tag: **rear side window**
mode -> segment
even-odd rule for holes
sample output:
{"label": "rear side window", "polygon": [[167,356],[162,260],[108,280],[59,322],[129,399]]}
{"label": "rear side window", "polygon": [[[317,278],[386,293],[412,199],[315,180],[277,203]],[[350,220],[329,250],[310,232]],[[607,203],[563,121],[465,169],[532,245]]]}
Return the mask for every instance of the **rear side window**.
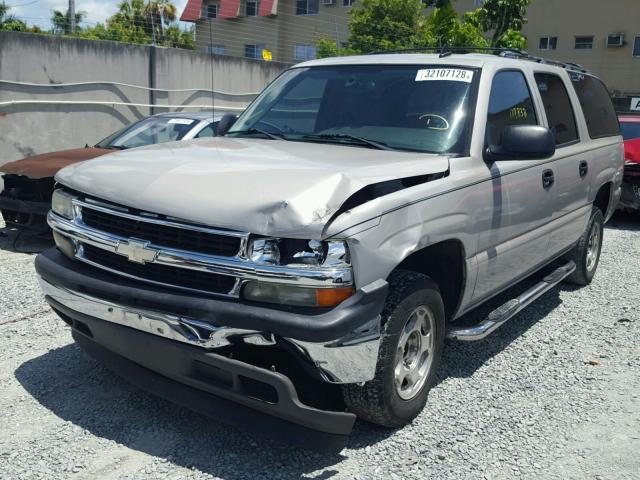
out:
{"label": "rear side window", "polygon": [[559,76],[553,74],[541,73],[535,73],[535,80],[543,102],[549,126],[554,134],[556,145],[566,144],[578,140],[578,136],[575,117],[569,96],[563,81]]}
{"label": "rear side window", "polygon": [[487,124],[487,140],[489,144],[500,145],[502,131],[506,126],[515,125],[534,125],[538,123],[530,92],[524,74],[519,71],[503,71],[497,73],[494,77],[490,95]]}
{"label": "rear side window", "polygon": [[603,137],[620,135],[620,129],[615,111],[609,94],[603,83],[599,80],[588,75],[573,73],[571,79],[584,113],[590,137],[594,139]]}

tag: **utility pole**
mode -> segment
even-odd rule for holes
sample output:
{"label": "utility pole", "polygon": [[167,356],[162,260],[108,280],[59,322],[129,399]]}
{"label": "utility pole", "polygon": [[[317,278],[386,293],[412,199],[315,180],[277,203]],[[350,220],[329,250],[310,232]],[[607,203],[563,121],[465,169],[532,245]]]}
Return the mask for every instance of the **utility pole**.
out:
{"label": "utility pole", "polygon": [[76,21],[75,4],[75,0],[69,0],[68,15],[69,26],[69,30],[71,34],[74,34],[76,29]]}

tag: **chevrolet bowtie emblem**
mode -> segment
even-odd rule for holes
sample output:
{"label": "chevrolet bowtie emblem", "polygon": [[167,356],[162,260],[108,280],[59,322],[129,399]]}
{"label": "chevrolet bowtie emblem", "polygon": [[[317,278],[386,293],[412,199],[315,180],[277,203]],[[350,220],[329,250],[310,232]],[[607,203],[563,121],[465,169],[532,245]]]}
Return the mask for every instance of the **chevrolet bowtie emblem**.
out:
{"label": "chevrolet bowtie emblem", "polygon": [[127,257],[129,261],[140,264],[144,264],[154,262],[159,252],[158,250],[149,247],[149,242],[148,242],[131,239],[127,241],[119,241],[116,247],[116,253],[123,256]]}

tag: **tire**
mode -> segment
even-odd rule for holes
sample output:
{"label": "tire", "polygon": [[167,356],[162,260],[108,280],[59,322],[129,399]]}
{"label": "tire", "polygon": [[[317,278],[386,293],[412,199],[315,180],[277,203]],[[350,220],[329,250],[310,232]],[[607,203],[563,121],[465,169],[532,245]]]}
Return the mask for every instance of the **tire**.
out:
{"label": "tire", "polygon": [[382,314],[382,330],[375,377],[362,385],[352,384],[342,386],[343,398],[348,408],[363,420],[386,427],[397,427],[410,422],[421,412],[425,405],[442,355],[445,335],[445,316],[443,302],[437,285],[427,276],[414,272],[398,270],[389,277],[390,290]]}
{"label": "tire", "polygon": [[576,269],[566,280],[567,282],[582,286],[590,284],[596,272],[599,262],[602,245],[604,228],[603,229],[604,219],[603,214],[598,207],[593,207],[589,221],[585,230],[579,241],[573,249],[566,257],[568,260],[572,260],[576,265]]}

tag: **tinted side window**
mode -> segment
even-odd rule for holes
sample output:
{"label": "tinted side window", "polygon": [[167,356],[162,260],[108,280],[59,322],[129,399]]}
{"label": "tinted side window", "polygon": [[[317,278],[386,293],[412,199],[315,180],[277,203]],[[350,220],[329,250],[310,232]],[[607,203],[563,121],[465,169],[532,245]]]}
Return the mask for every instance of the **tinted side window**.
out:
{"label": "tinted side window", "polygon": [[575,118],[569,95],[561,78],[557,75],[544,73],[536,73],[535,77],[538,89],[541,95],[549,126],[555,137],[556,145],[560,145],[578,140],[578,136]]}
{"label": "tinted side window", "polygon": [[496,74],[493,80],[489,102],[487,126],[487,140],[489,144],[500,144],[501,134],[504,127],[511,125],[534,125],[538,123],[530,92],[523,73],[519,71],[504,71]]}
{"label": "tinted side window", "polygon": [[587,75],[575,73],[571,75],[572,82],[579,99],[586,121],[590,137],[597,138],[620,135],[620,130],[616,114],[609,94],[603,83],[599,80],[593,77]]}

